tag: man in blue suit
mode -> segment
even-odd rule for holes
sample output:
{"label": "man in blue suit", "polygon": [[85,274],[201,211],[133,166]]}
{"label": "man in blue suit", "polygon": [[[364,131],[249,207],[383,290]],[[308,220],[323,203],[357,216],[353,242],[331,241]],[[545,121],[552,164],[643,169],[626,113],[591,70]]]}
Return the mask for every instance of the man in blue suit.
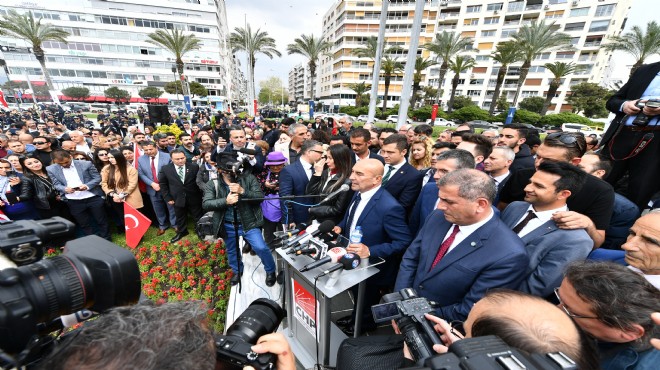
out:
{"label": "man in blue suit", "polygon": [[516,289],[523,279],[529,260],[522,241],[496,216],[491,206],[496,192],[494,183],[485,173],[472,169],[460,169],[445,175],[438,183],[440,201],[437,210],[432,213],[404,255],[394,289],[413,288],[421,296],[439,303],[436,314],[448,321],[456,320],[464,321],[472,307],[489,289],[500,288]]}
{"label": "man in blue suit", "polygon": [[98,228],[98,235],[110,241],[107,218],[104,208],[104,194],[99,185],[101,181],[101,176],[91,162],[74,160],[69,152],[62,150],[52,151],[52,164],[46,168],[56,190],[66,196],[69,209],[76,222],[87,235],[95,235],[94,229],[90,223],[91,218],[95,221]]}
{"label": "man in blue suit", "polygon": [[503,212],[500,219],[520,237],[525,244],[530,261],[526,271],[526,277],[519,289],[524,292],[545,298],[553,295],[553,289],[560,285],[565,267],[573,261],[586,259],[593,247],[593,242],[584,229],[560,229],[552,219],[553,213],[567,210],[566,202],[568,197],[578,192],[586,180],[587,174],[577,167],[565,162],[544,161],[540,164],[525,189],[525,201],[512,202]]}
{"label": "man in blue suit", "polygon": [[[341,234],[348,238],[357,227],[361,227],[363,235],[360,243],[349,244],[346,252],[358,254],[363,260],[369,259],[371,263],[376,263],[382,258],[386,262],[377,266],[380,272],[368,279],[365,291],[364,321],[363,330],[375,329],[370,307],[380,301],[380,290],[388,290],[394,284],[400,258],[412,239],[405,221],[404,209],[381,185],[384,167],[377,159],[365,159],[357,162],[352,171],[351,178],[351,188],[356,191],[342,222],[333,230],[337,233]],[[347,327],[351,325],[349,320]]]}
{"label": "man in blue suit", "polygon": [[[323,146],[320,142],[313,140],[307,140],[302,145],[298,161],[285,167],[279,174],[280,196],[298,196],[306,194],[306,187],[314,171],[313,167],[316,162],[320,160],[324,152]],[[282,209],[287,210],[287,214],[282,221],[291,226],[294,224],[306,223],[309,218],[308,207],[288,202],[282,201]],[[294,202],[304,204],[314,204],[316,199],[312,198],[297,198]]]}
{"label": "man in blue suit", "polygon": [[393,134],[386,138],[381,149],[381,153],[385,162],[385,173],[382,181],[382,185],[399,203],[406,211],[407,216],[411,212],[421,189],[423,174],[408,163],[406,161],[407,148],[408,144],[406,136],[397,134]]}
{"label": "man in blue suit", "polygon": [[[170,155],[160,150],[153,141],[144,141],[141,145],[145,155],[138,157],[138,175],[141,181],[147,185],[147,192],[156,215],[159,229],[157,235],[163,235],[165,231],[170,225],[176,227],[175,207],[166,203],[161,194],[158,176],[162,168],[166,165],[171,162]],[[169,226],[168,223],[168,211],[169,213]]]}

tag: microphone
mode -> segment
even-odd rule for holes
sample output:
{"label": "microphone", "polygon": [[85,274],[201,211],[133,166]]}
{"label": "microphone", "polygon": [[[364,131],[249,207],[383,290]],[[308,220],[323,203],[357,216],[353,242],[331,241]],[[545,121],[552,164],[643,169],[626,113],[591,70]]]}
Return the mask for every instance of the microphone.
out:
{"label": "microphone", "polygon": [[347,253],[340,258],[337,264],[315,277],[317,278],[328,274],[341,269],[348,270],[352,270],[357,268],[361,264],[361,259],[359,255],[352,253]]}
{"label": "microphone", "polygon": [[319,205],[329,201],[330,200],[334,198],[339,194],[346,191],[350,190],[350,185],[346,183],[343,183],[339,189],[327,195],[324,199],[319,202]]}
{"label": "microphone", "polygon": [[314,237],[322,233],[324,234],[330,231],[334,228],[335,224],[331,220],[327,220],[322,223],[314,230],[310,233],[308,232],[288,243],[287,244],[287,248],[294,247],[294,251],[300,249],[300,246]]}
{"label": "microphone", "polygon": [[290,247],[296,244],[297,242],[308,234],[317,230],[319,226],[315,225],[310,225],[309,227],[304,230],[300,231],[300,233],[292,239],[291,239],[285,243],[287,245],[283,247],[285,249]]}
{"label": "microphone", "polygon": [[302,249],[296,252],[296,255],[308,255],[313,257],[315,255],[319,253],[318,248],[314,247],[309,247],[311,248]]}
{"label": "microphone", "polygon": [[300,269],[300,272],[304,272],[312,269],[322,265],[329,262],[337,263],[341,257],[347,253],[345,249],[340,247],[336,247],[329,250],[328,251],[325,257],[306,265]]}

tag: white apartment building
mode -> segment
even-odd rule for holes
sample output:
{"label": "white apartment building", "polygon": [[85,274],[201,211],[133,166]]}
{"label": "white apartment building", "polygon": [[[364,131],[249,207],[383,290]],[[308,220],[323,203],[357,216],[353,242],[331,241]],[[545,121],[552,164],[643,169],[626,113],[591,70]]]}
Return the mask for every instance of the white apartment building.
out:
{"label": "white apartment building", "polygon": [[[178,29],[196,35],[201,41],[201,49],[185,54],[185,74],[189,81],[199,82],[208,89],[209,96],[205,98],[194,97],[193,102],[204,105],[210,103],[221,109],[226,109],[228,102],[238,100],[241,93],[241,78],[228,45],[229,34],[224,0],[142,0],[138,2],[127,0],[53,0],[45,1],[5,0],[0,3],[0,16],[12,9],[20,13],[31,11],[34,17],[63,29],[69,33],[68,44],[48,41],[42,44],[46,54],[46,64],[57,90],[72,86],[83,86],[89,88],[91,95],[102,96],[105,89],[115,86],[129,91],[133,97],[138,97],[138,91],[148,86],[161,87],[179,77],[173,72],[174,57],[170,52],[147,42],[147,35],[158,30]],[[35,84],[44,83],[41,69],[34,56],[24,49],[31,46],[25,41],[5,36],[0,38],[0,45],[9,70],[9,78],[13,81],[25,81],[27,77]],[[161,97],[176,100],[176,95],[164,93]]]}
{"label": "white apartment building", "polygon": [[[523,25],[536,21],[554,22],[557,31],[570,34],[574,50],[546,52],[536,56],[521,92],[520,99],[532,96],[545,97],[552,75],[543,65],[557,61],[575,63],[583,68],[577,73],[566,77],[550,107],[550,111],[558,112],[571,109],[570,105],[563,103],[571,86],[583,82],[599,83],[608,73],[608,67],[612,53],[599,48],[611,35],[619,35],[623,29],[632,0],[535,0],[519,1],[497,0],[434,0],[427,2],[419,45],[431,41],[435,33],[444,31],[455,32],[474,39],[473,50],[465,53],[475,58],[477,66],[461,75],[456,94],[468,96],[481,107],[487,110],[490,106],[499,66],[489,57],[498,43],[509,39]],[[377,36],[381,1],[337,1],[323,17],[323,35],[334,43],[333,58],[325,58],[321,65],[321,80],[319,97],[336,105],[340,96],[344,98],[342,105],[353,104],[354,94],[347,86],[356,82],[371,82],[372,62],[352,56],[352,52],[367,36]],[[400,0],[389,5],[386,38],[387,45],[398,45],[405,48],[408,43],[408,37],[414,14],[414,1]],[[515,94],[521,62],[511,66],[504,83],[502,94],[511,102]],[[438,87],[439,65],[428,69],[421,84]],[[390,92],[392,101],[388,101],[388,107],[399,102],[402,76],[393,80]],[[443,103],[449,99],[453,72],[448,71],[443,82]],[[419,50],[418,55],[436,57],[425,50]],[[384,93],[382,76],[378,96]],[[405,63],[405,54],[399,59]]]}
{"label": "white apartment building", "polygon": [[295,103],[305,103],[311,99],[310,80],[310,74],[306,64],[298,64],[289,71],[288,91],[289,97],[289,101]]}

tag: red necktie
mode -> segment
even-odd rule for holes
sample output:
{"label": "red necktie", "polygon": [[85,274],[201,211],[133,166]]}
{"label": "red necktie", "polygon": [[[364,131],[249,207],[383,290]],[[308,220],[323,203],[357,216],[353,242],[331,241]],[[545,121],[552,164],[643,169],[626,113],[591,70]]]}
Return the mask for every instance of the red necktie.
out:
{"label": "red necktie", "polygon": [[447,239],[440,245],[439,249],[430,269],[431,270],[438,264],[447,252],[449,248],[455,239],[456,236],[459,231],[459,226],[454,224],[454,229]]}
{"label": "red necktie", "polygon": [[151,160],[151,168],[153,180],[154,181],[152,182],[159,183],[158,177],[155,166],[155,158],[152,157]]}

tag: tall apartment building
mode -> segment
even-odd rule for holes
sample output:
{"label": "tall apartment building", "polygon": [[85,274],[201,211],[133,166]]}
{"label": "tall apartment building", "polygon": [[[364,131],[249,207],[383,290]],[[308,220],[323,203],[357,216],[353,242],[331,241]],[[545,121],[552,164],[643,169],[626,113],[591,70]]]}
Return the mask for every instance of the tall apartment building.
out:
{"label": "tall apartment building", "polygon": [[[565,32],[572,37],[573,50],[544,52],[536,57],[522,89],[520,99],[532,96],[545,97],[552,75],[543,65],[557,61],[575,63],[582,67],[580,71],[565,78],[549,111],[570,110],[570,106],[563,103],[571,86],[583,82],[599,83],[606,74],[612,53],[599,49],[609,36],[621,34],[632,0],[537,0],[517,1],[495,0],[435,0],[427,1],[419,46],[431,40],[435,33],[445,31],[458,33],[474,40],[473,50],[467,53],[475,58],[478,65],[460,76],[457,94],[468,96],[482,108],[489,108],[499,66],[489,57],[498,43],[507,40],[523,25],[536,21],[554,22],[556,32]],[[323,36],[334,43],[333,58],[325,58],[321,65],[320,98],[336,105],[340,97],[346,99],[342,105],[353,104],[354,94],[347,86],[356,82],[371,82],[372,62],[352,56],[352,52],[367,36],[377,36],[381,2],[375,1],[337,1],[323,17]],[[414,14],[414,1],[401,0],[390,4],[388,11],[388,22],[385,36],[387,45],[398,45],[404,48],[408,45],[408,36]],[[509,101],[513,100],[518,80],[520,62],[510,67],[503,88],[503,94]],[[424,76],[422,85],[438,86],[439,66],[428,68]],[[388,107],[399,101],[402,76],[394,80]],[[449,71],[443,83],[443,102],[448,101],[453,73]],[[378,94],[383,95],[384,89],[382,76]],[[427,50],[419,50],[418,54],[429,57]],[[400,59],[405,62],[405,54]]]}
{"label": "tall apartment building", "polygon": [[290,102],[299,103],[303,103],[309,100],[311,96],[309,84],[310,84],[310,74],[306,65],[307,64],[299,64],[291,69],[289,72],[289,90],[288,88]]}
{"label": "tall apartment building", "polygon": [[[201,49],[185,54],[185,74],[189,80],[199,82],[208,89],[209,95],[206,99],[197,97],[192,100],[202,105],[208,102],[224,109],[229,101],[236,101],[241,91],[240,75],[235,74],[235,63],[228,44],[229,34],[224,0],[143,0],[139,2],[128,0],[59,0],[41,1],[5,0],[0,5],[0,16],[12,10],[22,13],[31,11],[34,17],[63,29],[69,33],[68,44],[49,41],[42,43],[46,56],[46,64],[56,88],[61,89],[72,86],[83,86],[89,88],[92,95],[102,96],[105,89],[115,86],[129,91],[133,97],[138,97],[138,90],[148,86],[161,87],[177,78],[173,72],[174,56],[164,49],[146,42],[147,35],[158,30],[179,29],[188,34],[192,33],[201,40]],[[25,52],[25,47],[31,47],[25,41],[5,36],[0,38],[0,43],[9,71],[9,78],[13,81],[26,81],[26,73],[35,84],[44,83],[41,69],[33,54]],[[176,99],[176,95],[164,93],[164,98]]]}

